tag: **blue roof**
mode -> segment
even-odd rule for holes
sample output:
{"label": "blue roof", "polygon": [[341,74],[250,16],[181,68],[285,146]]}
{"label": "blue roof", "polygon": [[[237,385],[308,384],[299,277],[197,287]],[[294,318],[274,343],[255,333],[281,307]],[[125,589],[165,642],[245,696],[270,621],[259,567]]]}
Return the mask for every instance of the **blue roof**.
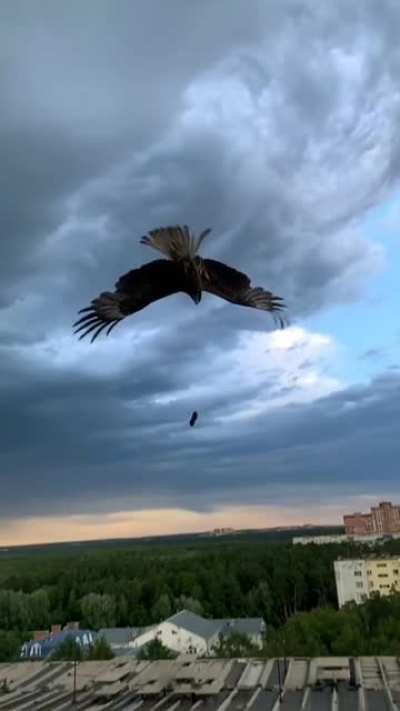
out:
{"label": "blue roof", "polygon": [[39,640],[30,640],[24,643],[21,649],[21,657],[44,657],[58,648],[62,643],[68,639],[74,640],[80,645],[84,647],[90,646],[94,641],[96,637],[96,633],[90,630],[82,630],[66,630],[53,634],[51,634]]}

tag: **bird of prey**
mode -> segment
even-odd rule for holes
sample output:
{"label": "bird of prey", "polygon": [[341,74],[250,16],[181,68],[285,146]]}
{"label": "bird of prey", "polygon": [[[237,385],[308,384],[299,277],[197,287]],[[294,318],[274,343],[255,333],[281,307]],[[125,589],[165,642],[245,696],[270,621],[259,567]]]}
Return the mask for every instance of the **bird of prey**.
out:
{"label": "bird of prey", "polygon": [[75,333],[81,332],[80,339],[92,332],[92,343],[102,331],[107,328],[107,336],[115,326],[128,316],[137,312],[157,300],[179,292],[185,293],[198,305],[205,290],[232,303],[271,312],[282,328],[285,324],[282,314],[284,308],[283,299],[260,287],[252,287],[249,276],[221,262],[211,259],[204,259],[198,255],[198,250],[202,242],[211,230],[207,228],[196,237],[186,225],[159,228],[151,231],[139,241],[143,244],[147,245],[162,253],[166,258],[152,261],[121,276],[116,283],[114,292],[105,291],[92,301],[91,305],[79,311],[85,314],[74,323]]}
{"label": "bird of prey", "polygon": [[189,423],[192,428],[196,422],[198,418],[198,413],[195,411],[194,411],[191,416]]}

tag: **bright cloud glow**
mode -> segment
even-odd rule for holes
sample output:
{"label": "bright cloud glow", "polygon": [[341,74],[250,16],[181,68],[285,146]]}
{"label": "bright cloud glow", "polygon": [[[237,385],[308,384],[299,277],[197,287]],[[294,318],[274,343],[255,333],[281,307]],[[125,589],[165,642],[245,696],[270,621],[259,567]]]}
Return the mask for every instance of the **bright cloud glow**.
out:
{"label": "bright cloud glow", "polygon": [[[206,364],[194,371],[191,384],[187,389],[156,397],[155,402],[162,405],[178,401],[201,400],[216,393],[235,393],[233,413],[227,404],[228,413],[217,417],[218,422],[231,421],[257,415],[274,407],[287,405],[293,403],[309,402],[339,390],[342,386],[338,379],[323,372],[335,359],[338,349],[332,338],[325,335],[308,332],[303,328],[297,326],[268,333],[258,332],[245,332],[240,335],[236,347],[228,352],[216,351],[210,353]],[[254,392],[249,400],[245,395],[249,388]],[[238,412],[237,401],[244,398]]]}

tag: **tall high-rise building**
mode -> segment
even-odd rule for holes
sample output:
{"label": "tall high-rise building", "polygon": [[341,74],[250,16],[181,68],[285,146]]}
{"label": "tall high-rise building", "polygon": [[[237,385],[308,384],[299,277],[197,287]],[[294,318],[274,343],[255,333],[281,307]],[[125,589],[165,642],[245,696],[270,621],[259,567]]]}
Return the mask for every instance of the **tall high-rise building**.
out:
{"label": "tall high-rise building", "polygon": [[349,535],[358,535],[375,534],[382,535],[400,532],[400,506],[394,505],[390,502],[380,502],[378,506],[372,507],[370,513],[364,513],[358,512],[348,515],[343,515],[343,520],[345,528],[345,533]]}

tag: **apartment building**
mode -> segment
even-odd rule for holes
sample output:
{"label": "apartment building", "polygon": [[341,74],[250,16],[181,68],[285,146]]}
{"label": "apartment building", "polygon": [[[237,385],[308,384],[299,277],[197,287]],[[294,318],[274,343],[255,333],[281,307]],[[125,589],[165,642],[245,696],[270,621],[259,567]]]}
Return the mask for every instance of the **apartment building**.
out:
{"label": "apartment building", "polygon": [[371,507],[370,513],[364,513],[358,512],[348,515],[343,515],[343,521],[345,528],[345,534],[350,535],[360,535],[375,534],[379,536],[396,533],[400,532],[400,506],[394,505],[389,501],[379,502],[378,506]]}
{"label": "apartment building", "polygon": [[310,544],[321,545],[331,544],[352,543],[358,543],[372,546],[378,543],[382,543],[389,538],[396,538],[400,537],[400,534],[392,534],[389,536],[385,536],[374,534],[369,534],[359,535],[355,534],[351,535],[341,534],[335,534],[333,535],[305,536],[293,537],[292,540],[293,545],[306,545]]}
{"label": "apartment building", "polygon": [[387,557],[383,558],[350,559],[334,561],[335,579],[339,608],[351,601],[359,604],[365,601],[373,594],[387,595],[392,591],[400,591],[400,557]]}

